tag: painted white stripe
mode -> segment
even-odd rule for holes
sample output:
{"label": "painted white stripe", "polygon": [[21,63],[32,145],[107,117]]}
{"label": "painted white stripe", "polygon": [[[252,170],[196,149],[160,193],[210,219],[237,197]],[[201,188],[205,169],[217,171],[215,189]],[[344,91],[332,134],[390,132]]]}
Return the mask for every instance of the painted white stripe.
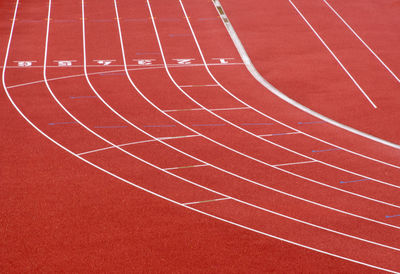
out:
{"label": "painted white stripe", "polygon": [[[188,135],[186,136],[167,137],[163,137],[155,139],[139,141],[121,144],[116,146],[119,147],[129,146],[132,145],[139,144],[151,142],[155,142],[159,140],[163,140],[178,139],[184,138],[199,137],[198,135]],[[79,153],[76,154],[78,155],[83,155],[92,153],[106,150],[115,148],[113,146],[110,146],[102,148]]]}
{"label": "painted white stripe", "polygon": [[326,0],[323,0],[324,2],[335,14],[347,27],[361,42],[375,57],[385,68],[400,84],[400,80],[399,78],[383,61],[371,48],[353,29],[340,15]]}
{"label": "painted white stripe", "polygon": [[300,162],[295,162],[282,164],[278,164],[274,165],[275,167],[282,166],[294,165],[305,164],[310,163],[314,163],[317,161],[304,161]]}
{"label": "painted white stripe", "polygon": [[[250,109],[247,107],[238,107],[236,108],[226,108],[210,109],[207,110],[211,111],[222,111],[237,110]],[[184,109],[168,110],[164,110],[164,112],[170,112],[187,111],[193,111],[206,110],[203,108],[195,108],[191,109]]]}
{"label": "painted white stripe", "polygon": [[[220,15],[221,18],[231,38],[243,61],[248,70],[256,80],[268,90],[283,100],[303,111],[317,118],[325,121],[335,126],[355,134],[396,149],[400,149],[400,145],[388,141],[358,130],[338,122],[314,111],[308,108],[287,96],[267,81],[257,70],[252,63],[245,49],[232,25],[228,19],[225,12],[224,15]],[[382,161],[344,148],[303,132],[307,136],[336,147],[343,149],[348,152],[392,167],[399,168],[399,166]],[[223,9],[219,0],[212,0],[216,9]]]}
{"label": "painted white stripe", "polygon": [[340,66],[345,72],[356,86],[375,109],[378,107],[375,104],[361,87],[359,84],[350,73],[342,63],[339,59],[320,36],[297,7],[291,0],[288,0],[290,3],[312,31],[317,37],[320,41],[334,58]]}
{"label": "painted white stripe", "polygon": [[217,199],[207,200],[194,202],[182,203],[185,205],[191,205],[203,203],[207,203],[219,201],[231,199],[229,198],[221,198]]}
{"label": "painted white stripe", "polygon": [[[32,127],[49,140],[58,146],[62,149],[86,163],[102,171],[111,176],[146,192],[173,203],[184,207],[194,211],[216,219],[254,232],[298,246],[328,255],[345,260],[367,266],[373,268],[395,273],[394,271],[385,269],[380,267],[352,259],[328,252],[311,247],[298,243],[279,237],[238,224],[196,209],[187,206],[154,192],[133,183],[106,170],[98,166],[74,153],[51,138],[42,131],[31,121],[30,121],[18,107],[12,99],[7,89],[5,82],[5,70],[10,48],[14,26],[14,22],[16,17],[18,6],[19,0],[17,0],[15,9],[14,14],[14,20],[11,29],[5,57],[4,66],[2,73],[2,82],[3,86],[8,98],[13,106],[18,112]],[[51,0],[49,2],[49,12],[50,10]],[[83,6],[83,0],[82,3]]]}
{"label": "painted white stripe", "polygon": [[189,168],[202,167],[209,166],[206,164],[197,164],[199,165],[194,165],[186,166],[178,167],[164,168],[164,170],[171,170],[184,169]]}

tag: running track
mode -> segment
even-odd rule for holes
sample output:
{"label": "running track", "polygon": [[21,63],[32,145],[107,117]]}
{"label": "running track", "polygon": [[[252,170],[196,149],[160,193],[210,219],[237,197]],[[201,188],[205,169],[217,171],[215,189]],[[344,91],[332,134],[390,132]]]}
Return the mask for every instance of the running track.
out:
{"label": "running track", "polygon": [[[122,271],[128,269],[137,271],[254,272],[269,271],[340,272],[399,271],[400,187],[399,154],[398,150],[353,134],[312,117],[265,90],[246,69],[213,3],[201,1],[103,1],[54,1],[38,4],[33,1],[2,5],[2,22],[3,92],[1,96],[2,163],[1,268],[8,272],[35,271]],[[229,11],[234,1],[227,1]]]}

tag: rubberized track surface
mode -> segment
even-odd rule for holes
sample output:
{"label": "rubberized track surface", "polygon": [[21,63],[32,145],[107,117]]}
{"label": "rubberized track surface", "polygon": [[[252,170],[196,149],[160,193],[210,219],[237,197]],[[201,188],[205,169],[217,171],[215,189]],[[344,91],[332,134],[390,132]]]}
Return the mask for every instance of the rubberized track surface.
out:
{"label": "rubberized track surface", "polygon": [[[398,97],[394,91],[389,97],[372,85],[373,98],[383,98],[377,105],[380,112],[371,113],[371,107],[354,88],[339,66],[325,61],[332,57],[306,29],[294,7],[301,4],[311,12],[320,9],[324,1],[279,1],[267,1],[259,8],[251,3],[248,13],[239,13],[244,5],[232,0],[220,1],[225,11],[215,2],[193,0],[171,1],[156,0],[140,1],[51,1],[43,3],[27,1],[1,4],[1,54],[5,64],[2,68],[1,121],[1,233],[0,268],[5,272],[44,272],[57,271],[76,272],[121,271],[150,272],[353,272],[400,271],[400,181],[399,150],[359,136],[315,118],[282,100],[259,84],[246,68],[221,19],[228,15],[256,67],[286,94],[330,118],[398,144],[396,120]],[[281,36],[272,34],[270,44],[266,45],[265,25],[270,26],[269,19],[281,27]],[[304,44],[281,42],[297,29],[303,27]],[[395,56],[390,47],[376,44],[385,52],[384,58],[396,72]],[[342,51],[349,56],[342,63],[365,67],[373,61],[358,62],[351,52]],[[386,89],[398,89],[392,78],[377,82]],[[313,72],[323,71],[326,78],[317,78],[307,70],[307,62],[313,62]],[[368,116],[382,122],[378,127],[365,126]],[[330,100],[328,88],[343,90],[335,100]],[[294,61],[293,55],[303,51],[312,57]],[[351,68],[367,80],[369,69],[357,71],[356,66]],[[358,43],[354,36],[346,36],[341,43]],[[335,33],[325,33],[327,39],[333,39],[342,29],[335,29]],[[361,55],[366,48],[348,46]],[[348,117],[352,106],[357,109],[356,116]],[[300,78],[311,86],[294,84]],[[319,97],[306,95],[310,87]],[[272,52],[259,53],[264,46]],[[347,99],[344,109],[337,105]],[[324,25],[315,18],[313,24]],[[341,0],[337,5],[347,9]],[[257,11],[262,15],[251,18]],[[287,64],[295,66],[291,72]]]}

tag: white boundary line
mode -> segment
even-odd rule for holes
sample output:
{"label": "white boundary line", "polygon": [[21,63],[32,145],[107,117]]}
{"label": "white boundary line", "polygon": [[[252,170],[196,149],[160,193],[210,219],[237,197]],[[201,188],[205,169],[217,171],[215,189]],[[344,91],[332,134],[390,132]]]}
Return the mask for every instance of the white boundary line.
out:
{"label": "white boundary line", "polygon": [[[131,68],[127,70],[131,71],[144,70],[159,69],[163,69],[165,65],[162,65],[158,66],[145,66],[138,68]],[[35,81],[29,82],[9,86],[6,88],[10,89],[19,87],[24,86],[36,84],[45,82],[43,81],[45,80],[39,80]],[[70,78],[78,77],[82,77],[85,75],[83,74],[76,74],[74,75],[63,76],[61,77],[49,78],[48,81],[52,81]],[[118,72],[124,72],[124,69],[120,70],[112,70],[100,72],[96,72],[90,73],[88,75],[109,74],[115,73]],[[226,64],[212,63],[211,66],[230,65],[243,65],[243,63],[232,63]],[[191,64],[190,66],[194,67],[199,66],[203,66],[203,64]],[[50,67],[52,66],[48,66],[46,67]],[[103,67],[105,66],[101,66],[99,67]],[[177,66],[175,67],[179,67],[181,66]],[[129,66],[131,65],[126,65]],[[169,66],[172,67],[174,66]]]}
{"label": "white boundary line", "polygon": [[385,68],[395,79],[396,81],[400,83],[400,79],[399,78],[383,61],[371,48],[354,30],[340,15],[326,0],[323,0],[323,1],[332,11],[346,26],[360,41],[375,57]]}
{"label": "white boundary line", "polygon": [[295,162],[291,163],[277,164],[273,166],[284,166],[293,165],[306,164],[311,163],[315,163],[315,161],[305,161],[301,162]]}
{"label": "white boundary line", "polygon": [[[229,20],[224,11],[224,14],[219,14],[226,28],[244,63],[246,67],[253,77],[263,86],[268,90],[283,100],[303,111],[315,117],[333,125],[355,134],[374,141],[396,149],[400,149],[400,145],[396,144],[363,132],[338,122],[320,114],[308,108],[287,96],[272,85],[266,80],[263,77],[257,70],[252,63],[239,38]],[[398,168],[400,167],[386,162],[369,157],[364,155],[363,157]],[[214,5],[218,12],[218,8],[223,9],[219,0],[213,0]],[[318,138],[318,140],[328,143],[328,142]],[[352,152],[360,156],[363,154]],[[351,152],[351,150],[345,149],[344,150]],[[312,135],[306,134],[310,137]],[[340,146],[334,145],[338,148]]]}
{"label": "white boundary line", "polygon": [[[167,74],[176,87],[189,99],[203,109],[212,115],[240,130],[265,142],[273,145],[293,153],[300,156],[317,162],[330,167],[355,175],[364,178],[386,185],[396,188],[400,189],[400,186],[395,185],[354,172],[332,165],[295,151],[263,138],[231,122],[211,111],[198,102],[189,95],[182,89],[178,85],[173,78],[166,64],[166,59],[163,50],[162,44],[159,36],[154,18],[152,18],[153,26],[161,54],[162,59],[164,63],[165,70]],[[211,73],[206,65],[206,62],[198,43],[181,0],[179,0],[184,13],[191,31],[194,38],[204,65],[212,79],[219,85],[228,93],[231,95],[231,93],[222,86],[215,78]],[[224,147],[241,155],[265,165],[275,168],[286,173],[289,171],[280,168],[272,166],[272,165],[235,150],[231,148],[224,145]],[[200,133],[181,123],[175,119],[170,118],[197,134],[201,134]],[[234,98],[248,107],[252,107],[235,97]],[[147,1],[149,9],[151,16],[153,16],[150,5],[149,1]],[[329,186],[325,184],[318,183],[331,188],[334,188],[333,186]],[[290,174],[300,177],[300,175],[293,173],[289,173]],[[335,188],[336,189],[343,192],[343,189]],[[303,178],[310,180],[309,178],[301,176]],[[214,139],[212,142],[217,143]],[[166,116],[171,117],[167,113]],[[221,142],[217,144],[222,145]]]}
{"label": "white boundary line", "polygon": [[367,94],[346,68],[339,59],[329,47],[326,43],[304,16],[297,7],[291,0],[288,0],[293,7],[303,20],[305,21],[308,26],[317,37],[324,46],[348,76],[352,81],[354,84],[361,92],[364,96],[375,109],[378,107],[376,105]]}
{"label": "white boundary line", "polygon": [[[116,111],[110,106],[104,100],[93,87],[87,75],[87,71],[85,66],[86,80],[93,91],[104,104],[113,112],[124,121],[143,133],[174,150],[179,152],[186,156],[198,161],[211,167],[245,181],[256,185],[293,198],[316,205],[333,210],[338,212],[374,222],[387,226],[400,229],[399,227],[361,216],[324,205],[281,191],[259,183],[228,171],[197,158],[176,148],[144,131],[132,123]],[[125,72],[131,84],[140,95],[155,108],[163,113],[168,117],[170,116],[161,110],[144,96],[134,83],[129,75],[127,67],[125,67]],[[364,196],[339,189],[340,191],[376,202],[395,207],[400,208],[400,206],[395,205]],[[117,19],[118,31],[119,35],[122,54],[124,64],[126,64],[125,53],[122,38],[122,34],[119,20]],[[220,144],[190,128],[171,117],[170,118],[198,135],[226,148],[224,145]],[[84,20],[82,23],[83,42],[84,54],[84,63],[86,63],[86,53],[85,30]],[[121,151],[138,159],[138,160],[145,161],[107,141],[107,142]],[[269,166],[289,174],[295,174],[268,164]],[[119,17],[116,1],[114,1],[115,10],[116,14],[116,18],[120,18]],[[172,173],[167,173],[182,180],[189,181]],[[82,12],[84,12],[84,8],[82,3]],[[299,174],[294,176],[302,178]],[[161,170],[161,168],[155,167]],[[71,116],[74,120],[76,119]],[[104,139],[100,136],[98,137]],[[314,180],[308,179],[310,181]],[[212,191],[214,190],[206,189]],[[191,182],[189,183],[196,184]],[[330,188],[334,187],[329,186]]]}
{"label": "white boundary line", "polygon": [[[257,230],[236,223],[213,215],[190,207],[144,188],[137,185],[102,168],[85,159],[69,150],[51,138],[42,131],[25,116],[17,106],[10,96],[10,95],[5,84],[5,71],[10,48],[12,36],[15,24],[14,24],[17,13],[18,5],[20,0],[17,0],[14,13],[14,19],[11,28],[7,49],[5,56],[4,67],[2,73],[2,81],[3,87],[6,93],[8,98],[13,106],[24,119],[34,128],[45,137],[58,146],[67,152],[90,165],[108,174],[113,177],[133,186],[146,192],[168,201],[177,205],[179,205],[199,213],[236,226],[270,237],[276,239],[298,246],[338,258],[373,268],[393,273],[397,273],[395,271],[387,269],[355,260],[331,253],[307,246],[288,240]],[[49,16],[50,14],[50,6],[51,0],[49,0]]]}

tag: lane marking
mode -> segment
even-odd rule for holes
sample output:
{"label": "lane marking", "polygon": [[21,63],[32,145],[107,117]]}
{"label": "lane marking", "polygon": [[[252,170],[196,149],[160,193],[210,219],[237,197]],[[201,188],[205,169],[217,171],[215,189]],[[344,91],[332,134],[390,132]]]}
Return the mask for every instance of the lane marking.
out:
{"label": "lane marking", "polygon": [[389,218],[400,217],[400,214],[396,215],[388,216],[388,215],[384,217]]}
{"label": "lane marking", "polygon": [[[162,69],[165,67],[162,65],[152,64],[154,65],[149,65],[145,67],[138,65],[127,65],[127,67],[138,67],[136,68],[129,68],[128,71],[153,70],[151,69]],[[9,86],[6,88],[10,89],[30,85],[41,83],[44,83],[44,80],[38,80],[36,81],[28,82]],[[53,81],[71,78],[80,77],[84,77],[86,74],[74,74],[76,75],[71,75],[59,77],[51,78],[47,79],[47,81]],[[211,66],[230,65],[243,65],[243,63],[230,63],[226,64],[216,63],[211,64]],[[97,75],[102,74],[107,72],[98,72],[88,73],[88,75]],[[87,65],[87,67],[105,67],[102,65]],[[7,69],[12,68],[17,68],[21,69],[23,67],[15,66],[7,66]],[[124,65],[108,65],[108,67],[124,67]],[[43,66],[30,66],[24,68],[43,68]],[[191,64],[186,66],[191,66],[195,67],[198,66],[202,66],[202,64]],[[175,67],[173,66],[179,67],[182,65],[171,64],[167,66]],[[109,73],[116,72],[120,72],[125,70],[113,70]],[[73,65],[69,67],[83,67],[80,65]],[[59,66],[46,66],[53,68],[59,68]],[[4,68],[1,65],[0,68]]]}
{"label": "lane marking", "polygon": [[365,178],[363,179],[348,181],[340,181],[339,183],[343,184],[346,183],[350,183],[364,181],[371,180],[369,179]]}
{"label": "lane marking", "polygon": [[[239,107],[235,108],[223,108],[209,109],[209,111],[221,111],[238,110],[249,109],[249,107]],[[181,109],[165,110],[162,111],[166,112],[170,112],[187,111],[193,111],[206,110],[203,108],[195,108],[191,109]]]}
{"label": "lane marking", "polygon": [[[60,144],[42,131],[31,121],[25,116],[12,99],[6,87],[4,79],[5,79],[5,69],[3,69],[2,76],[2,81],[4,89],[10,101],[14,107],[25,120],[40,133],[45,137],[55,144],[69,153],[75,156],[84,162],[104,172],[109,175],[122,181],[130,185],[163,199],[205,215],[230,224],[270,237],[279,240],[299,246],[311,250],[332,256],[349,261],[357,263],[377,269],[394,272],[394,271],[389,270],[373,265],[345,257],[332,253],[308,246],[264,232],[239,224],[193,208],[184,205],[174,200],[168,198],[145,188],[135,184],[130,181],[123,178],[97,165],[77,155],[73,152]],[[13,22],[11,29],[4,63],[6,64],[8,58],[12,35],[14,28],[14,24]],[[14,14],[14,20],[16,17],[19,0],[17,0],[15,9]],[[49,11],[51,4],[51,0],[49,0]],[[358,239],[361,239],[352,235],[351,237]],[[191,182],[183,178],[181,179],[188,182]],[[242,201],[236,199],[234,200],[240,202]],[[82,11],[83,9],[83,0],[82,2]],[[250,205],[249,202],[245,204]],[[113,4],[116,4],[115,0]],[[225,194],[220,196],[226,196]],[[366,240],[363,241],[372,242]],[[108,143],[112,144],[111,142]],[[50,18],[50,12],[49,15]]]}
{"label": "lane marking", "polygon": [[317,150],[312,150],[312,152],[326,152],[333,151],[342,150],[339,148],[330,148],[332,149]]}
{"label": "lane marking", "polygon": [[317,37],[341,67],[364,96],[375,109],[378,107],[375,104],[366,93],[359,84],[350,73],[335,54],[333,52],[326,43],[320,36],[297,7],[291,0],[288,0],[290,3],[312,31]]}
{"label": "lane marking", "polygon": [[170,170],[185,169],[190,168],[201,167],[210,166],[207,164],[199,164],[197,165],[186,166],[178,167],[165,168],[162,170]]}
{"label": "lane marking", "polygon": [[288,135],[299,134],[302,132],[289,132],[285,133],[281,133],[269,134],[258,135],[261,137],[266,137],[275,136]]}
{"label": "lane marking", "polygon": [[191,205],[203,203],[206,203],[219,201],[231,199],[232,198],[226,197],[225,198],[221,198],[208,200],[193,202],[183,203],[185,205]]}
{"label": "lane marking", "polygon": [[337,16],[348,28],[361,42],[376,58],[386,69],[400,84],[400,80],[399,78],[383,61],[367,44],[351,27],[339,14],[326,0],[323,0],[324,2]]}
{"label": "lane marking", "polygon": [[317,161],[312,160],[310,161],[294,162],[290,163],[280,164],[272,165],[275,167],[283,166],[294,165],[305,164],[310,163],[314,163]]}
{"label": "lane marking", "polygon": [[48,125],[52,125],[50,126],[57,125],[70,124],[74,124],[78,122],[72,121],[70,122],[56,122],[48,123]]}
{"label": "lane marking", "polygon": [[[187,135],[185,136],[179,136],[165,137],[161,137],[156,139],[152,139],[140,141],[138,141],[116,145],[118,147],[130,146],[131,145],[146,143],[151,142],[155,142],[159,140],[165,140],[180,139],[184,138],[201,137],[198,135]],[[88,151],[80,153],[77,153],[77,155],[83,155],[92,153],[106,150],[116,148],[113,146],[109,146],[107,147],[101,148]]]}
{"label": "lane marking", "polygon": [[[361,131],[336,121],[321,114],[303,105],[289,97],[279,90],[265,79],[258,71],[253,64],[244,47],[232,25],[225,15],[226,21],[223,19],[225,27],[231,38],[247,69],[256,80],[269,91],[281,99],[303,111],[315,117],[325,121],[332,125],[379,143],[396,149],[400,149],[400,145],[383,139]],[[359,156],[399,169],[399,166],[382,161],[350,150],[336,145],[335,146]],[[305,135],[330,145],[334,145],[329,142],[303,132]],[[223,9],[219,0],[212,0],[216,9],[219,7]],[[278,122],[290,128],[291,126]],[[255,110],[261,114],[262,112],[253,108]]]}

